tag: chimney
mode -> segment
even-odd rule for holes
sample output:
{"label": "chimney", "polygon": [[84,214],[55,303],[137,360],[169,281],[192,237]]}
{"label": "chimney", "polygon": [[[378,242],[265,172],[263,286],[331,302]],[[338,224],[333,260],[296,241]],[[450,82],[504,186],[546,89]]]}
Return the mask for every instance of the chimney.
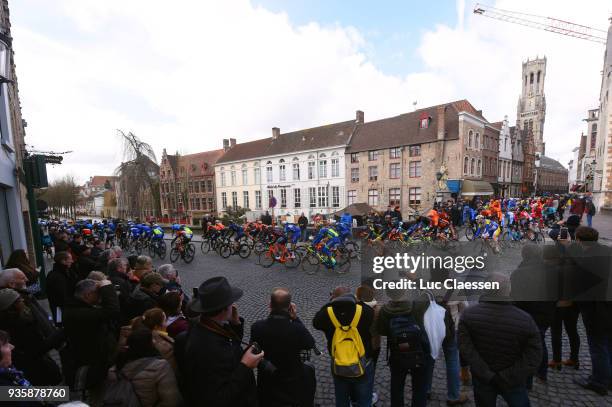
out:
{"label": "chimney", "polygon": [[477,112],[481,117],[482,115],[482,110],[477,110]]}
{"label": "chimney", "polygon": [[443,104],[442,106],[438,106],[437,111],[437,139],[440,140],[444,140],[445,136],[445,112],[446,108]]}
{"label": "chimney", "polygon": [[229,147],[231,148],[235,147],[236,143],[236,139],[234,138],[230,138],[229,141]]}
{"label": "chimney", "polygon": [[223,149],[226,153],[230,148],[230,140],[226,139],[223,139]]}
{"label": "chimney", "polygon": [[356,123],[361,124],[365,123],[364,122],[364,112],[360,110],[357,110],[356,113]]}
{"label": "chimney", "polygon": [[273,127],[272,130],[272,138],[273,140],[277,140],[279,138],[280,134],[280,129],[277,127]]}

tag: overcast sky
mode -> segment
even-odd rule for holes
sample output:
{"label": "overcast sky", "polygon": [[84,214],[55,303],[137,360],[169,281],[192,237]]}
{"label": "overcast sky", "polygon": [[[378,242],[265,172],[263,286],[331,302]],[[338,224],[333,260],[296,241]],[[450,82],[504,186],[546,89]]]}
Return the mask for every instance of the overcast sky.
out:
{"label": "overcast sky", "polygon": [[[412,111],[414,100],[422,107],[466,97],[490,121],[501,121],[506,114],[514,125],[521,84],[521,61],[545,54],[548,60],[545,88],[547,112],[544,134],[548,155],[567,164],[583,130],[587,109],[598,107],[604,46],[589,42],[472,15],[474,2],[461,0],[421,1],[263,0],[175,0],[16,0],[10,2],[15,55],[24,118],[28,121],[26,143],[40,150],[75,151],[65,156],[64,164],[49,170],[53,179],[71,173],[81,182],[93,175],[110,175],[122,159],[116,129],[132,131],[153,146],[159,158],[163,149],[184,154],[220,148],[223,138],[233,137],[241,142],[269,136],[273,126],[284,132],[355,118],[355,110],[363,110],[367,121]],[[609,0],[498,0],[495,7],[553,17],[607,30],[612,4]]]}

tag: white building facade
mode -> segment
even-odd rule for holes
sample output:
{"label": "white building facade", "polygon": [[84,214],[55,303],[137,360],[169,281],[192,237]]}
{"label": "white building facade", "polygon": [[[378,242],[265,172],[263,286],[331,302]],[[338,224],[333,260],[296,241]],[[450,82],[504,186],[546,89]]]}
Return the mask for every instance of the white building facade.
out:
{"label": "white building facade", "polygon": [[512,173],[513,169],[512,156],[513,151],[512,138],[511,138],[509,122],[506,115],[504,119],[500,124],[499,148],[498,171],[498,182],[500,189],[500,195],[503,197],[507,197],[511,196]]}

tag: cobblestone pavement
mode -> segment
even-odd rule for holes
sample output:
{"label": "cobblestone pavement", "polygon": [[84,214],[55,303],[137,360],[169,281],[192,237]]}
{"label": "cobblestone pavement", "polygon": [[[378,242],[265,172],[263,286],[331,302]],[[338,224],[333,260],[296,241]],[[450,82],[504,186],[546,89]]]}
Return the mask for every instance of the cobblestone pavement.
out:
{"label": "cobblestone pavement", "polygon": [[[347,285],[354,289],[360,284],[360,264],[353,264],[351,272],[344,275],[339,275],[323,270],[314,275],[306,275],[298,269],[288,270],[276,264],[269,269],[265,269],[257,265],[253,256],[245,261],[235,255],[225,260],[214,254],[203,255],[199,250],[199,243],[195,243],[198,248],[194,262],[188,265],[180,262],[175,264],[180,274],[184,288],[190,290],[208,278],[220,275],[227,277],[230,283],[244,289],[245,293],[243,297],[238,303],[240,313],[245,319],[248,325],[267,316],[268,310],[267,304],[270,291],[275,287],[284,286],[290,289],[300,317],[316,339],[318,348],[324,353],[320,356],[311,356],[317,371],[317,403],[321,406],[334,406],[334,393],[333,384],[330,374],[330,361],[327,353],[324,335],[312,328],[312,319],[315,313],[328,299],[331,289],[339,285]],[[539,406],[612,406],[612,396],[602,397],[580,388],[571,382],[573,378],[577,374],[586,375],[590,370],[590,363],[584,330],[581,323],[581,341],[582,339],[580,358],[581,367],[578,371],[567,369],[560,371],[550,371],[547,385],[535,384],[531,395],[532,405]],[[443,357],[436,362],[430,406],[446,406],[446,387],[444,361]],[[390,377],[383,348],[376,372],[376,389],[380,397],[379,406],[389,406]],[[407,379],[406,392],[407,401],[410,396],[410,383]],[[466,386],[463,390],[473,399],[471,388]],[[566,340],[564,347],[566,355],[569,348]],[[501,400],[498,405],[506,405]],[[156,259],[157,266],[162,263]]]}

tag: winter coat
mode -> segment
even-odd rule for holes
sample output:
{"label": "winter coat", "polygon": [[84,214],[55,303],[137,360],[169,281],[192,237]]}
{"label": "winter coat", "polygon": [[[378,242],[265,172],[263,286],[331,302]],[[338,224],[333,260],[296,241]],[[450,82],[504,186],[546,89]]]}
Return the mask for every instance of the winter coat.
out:
{"label": "winter coat", "polygon": [[98,288],[101,301],[99,306],[90,305],[77,298],[71,299],[66,305],[64,313],[64,323],[67,342],[66,354],[70,355],[71,367],[75,370],[69,373],[73,375],[77,368],[84,366],[90,366],[86,384],[91,385],[98,383],[106,377],[107,370],[112,364],[116,351],[117,344],[113,328],[115,322],[120,312],[118,299],[112,284]]}
{"label": "winter coat", "polygon": [[[327,307],[331,305],[335,315],[342,326],[346,326],[350,324],[355,314],[356,306],[355,302],[343,301],[333,301],[323,306],[316,314],[313,320],[313,325],[315,329],[323,331],[327,339],[328,350],[331,356],[331,346],[335,328],[328,315]],[[362,305],[362,313],[357,328],[361,337],[364,346],[366,358],[372,358],[371,328],[374,317],[374,310],[362,302],[357,303]]]}
{"label": "winter coat", "polygon": [[123,319],[120,322],[121,326],[129,323],[129,299],[136,286],[130,281],[128,275],[123,273],[113,272],[109,274],[109,278],[115,288],[117,292]]}
{"label": "winter coat", "polygon": [[510,388],[524,385],[527,378],[534,374],[541,361],[542,355],[540,332],[534,320],[526,313],[513,305],[508,301],[489,302],[482,298],[480,303],[466,308],[460,318],[458,336],[459,348],[462,356],[471,367],[472,374],[487,384],[496,376],[505,387]]}
{"label": "winter coat", "polygon": [[[174,372],[169,363],[164,359],[151,357],[134,360],[126,364],[121,370],[130,380],[137,395],[142,407],[172,407],[179,406],[182,401]],[[114,366],[108,371],[107,382],[110,383],[117,381],[116,367]],[[144,367],[141,366],[145,363]]]}
{"label": "winter coat", "polygon": [[128,306],[126,311],[129,319],[139,316],[143,315],[145,311],[158,306],[158,301],[157,303],[158,296],[152,292],[144,289],[140,286],[137,286],[136,288],[130,296],[128,302]]}
{"label": "winter coat", "polygon": [[[182,388],[187,405],[192,406],[221,407],[248,407],[257,406],[257,391],[254,372],[240,362],[243,354],[241,343],[243,336],[243,320],[240,325],[227,325],[224,329],[217,325],[217,329],[211,330],[200,321],[191,324],[189,331],[181,333],[176,339],[174,352],[178,362],[180,375],[183,379]],[[217,324],[208,319],[207,324]]]}
{"label": "winter coat", "polygon": [[72,298],[78,278],[72,269],[67,268],[59,263],[55,263],[51,271],[46,279],[46,291],[50,308],[54,321],[58,322],[57,309],[58,308],[63,311],[66,300]]}

